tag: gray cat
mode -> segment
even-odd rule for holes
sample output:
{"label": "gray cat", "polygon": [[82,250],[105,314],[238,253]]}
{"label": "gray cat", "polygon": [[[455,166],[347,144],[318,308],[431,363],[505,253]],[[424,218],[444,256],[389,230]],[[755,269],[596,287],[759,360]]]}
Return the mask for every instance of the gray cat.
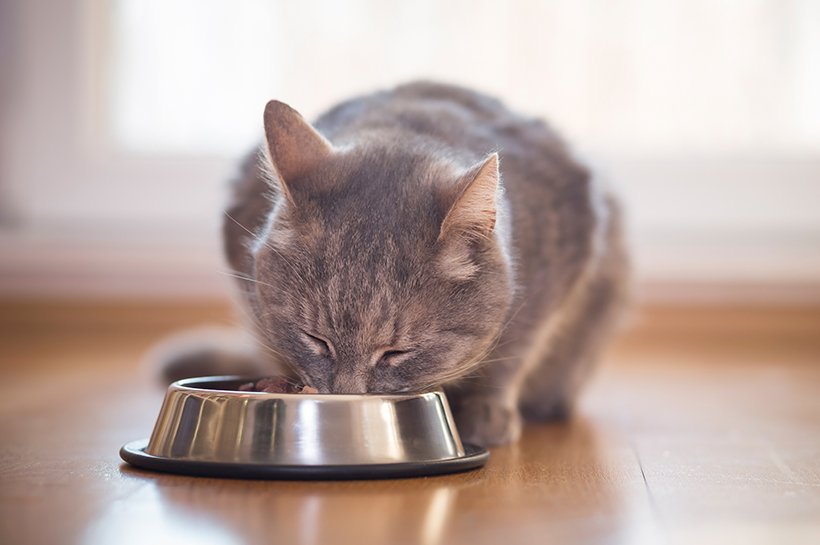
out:
{"label": "gray cat", "polygon": [[543,122],[513,113],[497,100],[463,88],[420,81],[342,102],[311,125],[286,104],[271,100],[263,113],[267,144],[245,161],[233,185],[224,225],[225,253],[238,279],[241,307],[262,349],[228,348],[204,339],[196,350],[178,352],[165,360],[166,378],[205,373],[258,372],[270,374],[282,366],[321,392],[346,393],[414,391],[440,385],[446,387],[463,440],[482,445],[500,445],[519,438],[522,419],[544,420],[565,417],[585,376],[613,328],[624,299],[627,271],[619,207],[613,195],[573,158],[565,145]]}

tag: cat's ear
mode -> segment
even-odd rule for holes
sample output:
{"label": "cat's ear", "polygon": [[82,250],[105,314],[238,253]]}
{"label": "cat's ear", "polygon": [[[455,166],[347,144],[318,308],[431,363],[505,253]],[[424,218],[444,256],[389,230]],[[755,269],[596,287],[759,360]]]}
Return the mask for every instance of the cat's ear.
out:
{"label": "cat's ear", "polygon": [[439,240],[455,233],[461,233],[468,236],[489,237],[495,227],[500,178],[498,153],[493,153],[482,162],[470,169],[456,185],[456,197],[441,226]]}
{"label": "cat's ear", "polygon": [[332,144],[320,134],[295,110],[286,104],[272,99],[267,103],[264,114],[264,125],[270,162],[282,192],[289,201],[293,202],[292,182],[309,171],[332,154],[334,150]]}

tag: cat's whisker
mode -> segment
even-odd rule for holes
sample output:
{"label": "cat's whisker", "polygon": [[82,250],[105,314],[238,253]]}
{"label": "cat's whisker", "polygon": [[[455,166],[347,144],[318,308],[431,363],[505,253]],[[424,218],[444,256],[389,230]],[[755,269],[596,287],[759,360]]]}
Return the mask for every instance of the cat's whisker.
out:
{"label": "cat's whisker", "polygon": [[506,331],[508,327],[512,324],[515,319],[527,303],[527,299],[523,299],[516,309],[505,322],[501,327],[498,336],[499,340]]}
{"label": "cat's whisker", "polygon": [[241,318],[247,325],[247,329],[250,334],[252,339],[257,342],[257,344],[267,352],[281,359],[282,355],[265,342],[262,332],[262,325],[256,316],[240,305],[238,308],[241,314]]}
{"label": "cat's whisker", "polygon": [[260,244],[275,254],[281,259],[286,262],[288,262],[287,257],[260,235],[253,232],[236,219],[226,210],[224,210],[224,215],[252,237],[246,246],[250,253],[254,250],[253,246]]}
{"label": "cat's whisker", "polygon": [[250,282],[256,284],[261,285],[272,288],[277,288],[271,284],[252,278],[248,276],[228,271],[219,271],[222,275]]}
{"label": "cat's whisker", "polygon": [[452,380],[459,379],[469,372],[477,370],[485,362],[484,358],[493,351],[493,343],[497,341],[496,337],[491,344],[477,356],[453,368],[447,372],[436,376],[431,385],[447,383]]}
{"label": "cat's whisker", "polygon": [[505,357],[489,359],[485,359],[480,362],[482,364],[492,363],[505,361],[518,360],[522,359],[521,355],[517,355],[515,356]]}
{"label": "cat's whisker", "polygon": [[303,383],[308,384],[306,378],[297,366],[293,365],[289,358],[286,357],[267,343],[264,338],[261,325],[258,320],[251,316],[249,313],[245,312],[246,317],[252,322],[253,326],[250,328],[251,336],[261,349],[269,355],[277,364],[285,366],[295,374],[300,377]]}
{"label": "cat's whisker", "polygon": [[247,275],[231,270],[219,270],[218,273],[220,274],[229,276],[243,280],[253,281],[254,279]]}
{"label": "cat's whisker", "polygon": [[[240,222],[236,219],[226,210],[224,210],[224,215],[251,236],[254,241],[260,240],[259,235],[253,232]],[[265,240],[261,240],[262,244],[268,247],[275,252],[275,249],[269,246]]]}
{"label": "cat's whisker", "polygon": [[261,349],[262,349],[277,362],[285,363],[286,359],[282,354],[273,348],[262,339],[258,335],[254,334],[253,337]]}

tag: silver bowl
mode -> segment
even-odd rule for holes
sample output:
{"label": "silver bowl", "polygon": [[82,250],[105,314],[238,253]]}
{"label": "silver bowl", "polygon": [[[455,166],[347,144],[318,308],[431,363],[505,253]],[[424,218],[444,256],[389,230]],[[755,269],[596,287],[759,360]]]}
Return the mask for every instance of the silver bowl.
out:
{"label": "silver bowl", "polygon": [[122,447],[120,455],[126,462],[142,468],[188,474],[248,478],[358,478],[419,476],[454,472],[481,467],[488,458],[487,450],[461,443],[444,392],[437,390],[415,394],[374,395],[278,394],[237,391],[238,386],[253,379],[238,377],[202,377],[175,382],[169,387],[150,439],[131,442]]}

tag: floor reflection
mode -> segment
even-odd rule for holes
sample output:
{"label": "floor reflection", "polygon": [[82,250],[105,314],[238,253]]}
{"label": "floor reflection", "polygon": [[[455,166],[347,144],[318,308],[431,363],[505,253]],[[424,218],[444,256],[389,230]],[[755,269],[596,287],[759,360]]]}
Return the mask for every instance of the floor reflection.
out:
{"label": "floor reflection", "polygon": [[[190,480],[184,477],[157,474],[122,466],[123,477],[144,480],[154,499],[151,516],[166,511],[167,517],[181,517],[182,525],[201,519],[219,525],[218,535],[231,537],[235,540],[211,541],[202,543],[271,542],[310,544],[336,543],[408,543],[435,545],[442,543],[452,514],[452,508],[461,492],[478,484],[482,478],[474,474],[412,479],[376,481],[318,482],[257,481],[198,479],[202,486],[189,486]],[[119,517],[106,514],[100,523],[118,524]]]}
{"label": "floor reflection", "polygon": [[526,542],[570,542],[642,545],[663,542],[664,538],[656,523],[635,453],[629,440],[616,429],[609,429],[594,420],[579,415],[569,422],[528,425],[519,443],[495,449],[477,494],[462,495],[451,509],[457,514],[481,512],[480,530],[469,517],[455,516],[449,527],[450,537],[458,536],[458,543],[487,544],[508,542],[513,535]]}
{"label": "floor reflection", "polygon": [[143,545],[147,543],[154,545],[177,545],[181,543],[190,543],[198,545],[239,545],[244,541],[229,528],[224,526],[217,518],[201,513],[169,504],[162,499],[159,488],[149,484],[126,498],[114,501],[103,510],[79,541],[86,545]]}
{"label": "floor reflection", "polygon": [[[243,542],[304,544],[339,543],[375,543],[436,545],[442,543],[503,543],[512,541],[577,540],[593,543],[652,543],[662,539],[655,525],[640,470],[629,442],[611,430],[606,430],[580,417],[571,423],[529,427],[520,443],[494,450],[486,469],[441,477],[379,481],[305,482],[198,479],[152,473],[123,466],[121,472],[123,478],[143,481],[141,518],[156,521],[160,530],[178,536],[182,528],[194,528],[195,535],[186,535],[186,542],[210,544]],[[134,527],[128,519],[129,509],[111,507],[92,533],[90,543],[104,543],[106,527]],[[599,442],[606,443],[606,449],[599,449]],[[199,541],[200,532],[208,538]]]}

